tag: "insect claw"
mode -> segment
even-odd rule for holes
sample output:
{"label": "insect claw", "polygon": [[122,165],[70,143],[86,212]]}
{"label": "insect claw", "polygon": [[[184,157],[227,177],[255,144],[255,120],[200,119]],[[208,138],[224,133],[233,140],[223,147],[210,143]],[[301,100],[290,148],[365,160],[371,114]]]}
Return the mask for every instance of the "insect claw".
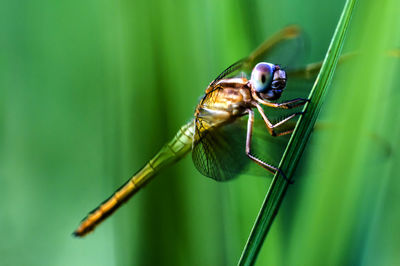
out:
{"label": "insect claw", "polygon": [[294,181],[288,179],[284,173],[282,172],[284,171],[282,171],[278,168],[279,175],[280,173],[284,179],[290,184],[294,184]]}

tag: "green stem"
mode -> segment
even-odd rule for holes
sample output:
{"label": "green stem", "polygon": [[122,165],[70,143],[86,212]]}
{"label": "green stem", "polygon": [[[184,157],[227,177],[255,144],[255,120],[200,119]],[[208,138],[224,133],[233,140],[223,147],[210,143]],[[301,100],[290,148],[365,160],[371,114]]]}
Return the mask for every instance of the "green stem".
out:
{"label": "green stem", "polygon": [[[347,0],[338,23],[320,71],[309,96],[310,102],[306,104],[304,109],[305,113],[299,120],[285,151],[279,166],[283,173],[285,173],[289,180],[291,179],[301,155],[309,138],[325,97],[327,89],[331,81],[344,41],[345,37],[355,4],[357,0]],[[238,264],[241,265],[253,265],[261,248],[265,238],[279,209],[289,183],[278,172],[274,178],[259,213]]]}

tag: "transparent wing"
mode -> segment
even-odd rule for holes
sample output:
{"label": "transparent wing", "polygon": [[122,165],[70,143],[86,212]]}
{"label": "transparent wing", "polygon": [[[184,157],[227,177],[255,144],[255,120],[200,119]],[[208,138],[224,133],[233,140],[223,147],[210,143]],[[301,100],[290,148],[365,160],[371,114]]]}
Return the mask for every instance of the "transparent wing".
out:
{"label": "transparent wing", "polygon": [[286,87],[281,97],[278,101],[281,102],[297,98],[306,98],[311,88],[321,66],[321,62],[311,64],[307,64],[306,59],[306,48],[304,35],[299,27],[294,25],[285,28],[278,32],[263,43],[245,59],[241,60],[242,66],[237,70],[241,72],[232,72],[231,75],[236,76],[245,75],[249,78],[252,70],[257,63],[262,62],[267,62],[280,65],[286,72],[287,76],[287,82]]}
{"label": "transparent wing", "polygon": [[192,151],[192,159],[195,166],[199,172],[206,176],[214,179],[218,181],[226,181],[234,178],[239,173],[244,172],[249,161],[245,154],[243,138],[241,131],[231,130],[232,124],[218,127],[211,127],[206,130],[202,128],[203,126],[201,119],[196,120],[195,139],[194,145]]}
{"label": "transparent wing", "polygon": [[243,64],[241,71],[249,74],[257,63],[262,62],[267,62],[277,64],[286,69],[296,67],[298,63],[301,63],[301,56],[304,56],[304,40],[303,35],[299,27],[295,25],[287,27],[276,33],[265,41],[246,58],[242,60]]}
{"label": "transparent wing", "polygon": [[223,78],[227,78],[242,75],[249,75],[251,71],[258,62],[268,62],[281,65],[283,67],[294,67],[295,62],[299,62],[299,55],[303,49],[304,43],[301,33],[300,28],[295,25],[287,27],[276,33],[265,41],[247,57],[236,62],[223,71],[217,78],[210,83],[210,87],[214,85]]}
{"label": "transparent wing", "polygon": [[309,64],[305,64],[305,43],[303,35],[299,27],[295,25],[291,25],[274,34],[252,52],[249,56],[238,61],[227,68],[214,80],[210,84],[207,89],[206,93],[213,91],[218,81],[224,78],[241,77],[249,78],[252,70],[257,63],[262,62],[267,62],[280,65],[287,73],[288,80],[286,88],[280,101],[306,96],[310,90],[322,63],[320,62]]}
{"label": "transparent wing", "polygon": [[[264,169],[255,163],[247,156],[245,151],[246,145],[247,123],[248,115],[238,118],[235,122],[216,127],[208,127],[207,121],[200,119],[196,120],[194,144],[192,151],[192,159],[195,166],[199,172],[206,176],[219,181],[225,181],[230,180],[244,173],[256,176],[272,176]],[[261,117],[257,116],[254,123],[252,143],[252,152],[257,157],[270,164],[277,166],[282,155],[288,140],[289,136],[273,137],[269,134]],[[285,131],[294,128],[294,122],[286,124],[282,130]]]}

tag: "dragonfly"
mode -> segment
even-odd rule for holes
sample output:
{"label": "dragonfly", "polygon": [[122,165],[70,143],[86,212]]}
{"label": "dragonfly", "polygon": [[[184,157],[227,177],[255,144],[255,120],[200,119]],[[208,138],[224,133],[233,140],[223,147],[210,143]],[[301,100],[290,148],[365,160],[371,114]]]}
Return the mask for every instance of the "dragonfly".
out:
{"label": "dragonfly", "polygon": [[[253,151],[253,143],[256,139],[255,120],[255,114],[261,117],[262,130],[274,139],[289,135],[293,130],[294,126],[285,126],[300,116],[303,112],[292,112],[274,123],[265,112],[264,107],[282,110],[292,110],[297,107],[304,105],[308,100],[300,97],[291,99],[278,103],[287,85],[288,77],[305,77],[309,79],[316,76],[321,64],[316,63],[288,71],[278,64],[262,61],[263,57],[273,58],[273,51],[283,47],[287,43],[295,41],[300,37],[301,31],[298,26],[293,25],[284,28],[270,37],[247,57],[231,65],[219,75],[210,83],[195,110],[194,117],[191,121],[181,127],[171,141],[164,145],[158,153],[142,168],[106,200],[85,217],[73,234],[78,237],[83,237],[113,213],[151,180],[162,169],[178,161],[191,152],[194,165],[200,173],[218,181],[226,181],[232,179],[245,171],[250,163],[263,172],[267,171],[272,173],[281,172],[279,168],[256,155]],[[237,134],[237,128],[241,128],[241,134]],[[295,54],[296,50],[292,49],[290,53]]]}

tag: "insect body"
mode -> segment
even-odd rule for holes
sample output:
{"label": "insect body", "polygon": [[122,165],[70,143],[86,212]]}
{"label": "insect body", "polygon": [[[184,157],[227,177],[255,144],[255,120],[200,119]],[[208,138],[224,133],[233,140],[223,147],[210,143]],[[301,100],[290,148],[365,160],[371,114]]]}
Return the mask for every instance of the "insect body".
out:
{"label": "insect body", "polygon": [[[181,127],[173,139],[162,148],[151,160],[108,199],[101,204],[84,218],[74,235],[81,237],[93,230],[96,226],[109,216],[157,174],[159,170],[179,160],[191,151],[194,164],[199,171],[204,175],[219,181],[230,180],[245,169],[245,165],[249,162],[254,162],[270,172],[274,173],[280,169],[259,158],[252,153],[252,142],[255,112],[259,113],[269,134],[276,137],[289,134],[293,130],[279,131],[276,129],[301,113],[295,112],[288,115],[276,123],[272,123],[265,113],[263,107],[283,109],[288,109],[305,104],[307,100],[301,98],[297,98],[280,103],[273,102],[280,98],[286,86],[287,80],[287,74],[280,65],[264,62],[259,60],[273,48],[285,41],[298,36],[299,32],[298,27],[292,26],[284,29],[265,42],[248,57],[232,65],[219,75],[207,88],[204,96],[196,108],[193,119],[185,125]],[[245,116],[248,116],[245,137],[240,139],[223,131]],[[243,75],[240,71],[244,71],[248,69],[252,69],[250,78]],[[243,145],[234,145],[237,140],[245,141]]]}

